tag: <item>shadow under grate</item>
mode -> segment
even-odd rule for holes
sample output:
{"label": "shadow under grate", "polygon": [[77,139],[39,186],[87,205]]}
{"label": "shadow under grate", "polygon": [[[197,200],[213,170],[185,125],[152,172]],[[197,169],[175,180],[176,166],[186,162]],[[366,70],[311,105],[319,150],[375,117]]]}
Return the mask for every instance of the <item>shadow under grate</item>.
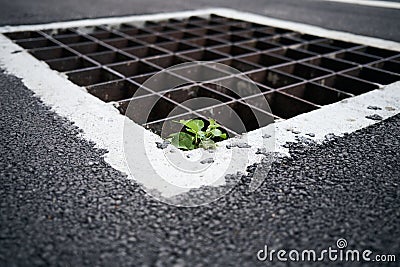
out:
{"label": "shadow under grate", "polygon": [[[255,108],[263,115],[272,118],[286,119],[353,96],[361,94],[400,80],[400,52],[376,48],[349,42],[330,39],[211,14],[206,17],[194,16],[182,19],[172,19],[161,21],[146,21],[140,26],[128,23],[43,31],[12,32],[5,35],[37,58],[44,61],[53,69],[66,74],[72,82],[87,88],[88,92],[106,102],[114,102],[123,115],[130,101],[135,101],[143,105],[155,98],[160,98],[157,102],[154,110],[145,121],[140,114],[128,114],[133,120],[159,133],[163,122],[170,121],[169,112],[173,109],[175,118],[204,117],[210,114],[219,114],[218,110],[225,105],[230,107],[247,123],[245,131],[254,130],[265,125],[256,125],[249,112],[249,108]],[[171,66],[191,61],[212,61],[228,65],[244,73],[258,85],[262,93],[249,91],[243,93],[241,97],[218,85],[235,86],[235,79],[227,80],[217,74],[210,76],[210,80],[199,84],[195,82],[195,76],[180,75],[175,73],[165,77],[165,85],[160,92],[146,88],[140,96],[133,96],[144,82],[154,74]],[[207,97],[220,101],[220,104],[189,106],[185,105],[185,101],[199,97]],[[261,98],[269,100],[272,115],[259,105]],[[231,134],[239,134],[229,129],[229,116],[220,116],[228,123],[224,125]],[[183,85],[177,88],[171,88],[167,86],[178,81]]]}

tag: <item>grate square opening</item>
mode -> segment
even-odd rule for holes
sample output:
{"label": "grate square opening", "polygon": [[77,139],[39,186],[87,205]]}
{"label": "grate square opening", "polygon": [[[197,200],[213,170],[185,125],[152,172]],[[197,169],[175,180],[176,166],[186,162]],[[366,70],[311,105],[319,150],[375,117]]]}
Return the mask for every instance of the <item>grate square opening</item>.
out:
{"label": "grate square opening", "polygon": [[289,62],[289,60],[281,57],[277,55],[268,53],[261,53],[263,54],[258,53],[256,54],[240,57],[240,60],[261,66],[268,67],[284,64]]}
{"label": "grate square opening", "polygon": [[127,61],[129,62],[120,63],[109,65],[108,66],[108,67],[121,75],[125,77],[131,77],[144,74],[154,73],[159,71],[160,70],[142,61]]}
{"label": "grate square opening", "polygon": [[[136,92],[139,87],[139,85],[133,83],[127,80],[121,80],[117,81],[114,81],[96,85],[90,86],[87,88],[88,92],[104,101],[104,102],[117,101],[128,99],[132,97]],[[141,90],[140,93],[145,93],[145,90]]]}
{"label": "grate square opening", "polygon": [[30,50],[29,52],[37,58],[43,60],[57,59],[71,57],[76,56],[75,54],[68,50],[64,48],[58,47],[54,48],[42,48]]}
{"label": "grate square opening", "polygon": [[[148,34],[154,32],[164,33],[175,32],[180,28],[175,26],[177,25],[170,26],[166,25],[154,25],[156,26],[146,27],[147,31],[143,31]],[[137,32],[136,35],[138,35]]]}
{"label": "grate square opening", "polygon": [[91,69],[79,71],[68,72],[67,75],[70,80],[78,85],[83,86],[88,86],[96,84],[110,81],[119,79],[121,78],[112,73],[102,68],[93,68],[95,69]]}
{"label": "grate square opening", "polygon": [[239,59],[235,59],[231,58],[230,59],[222,60],[217,63],[219,63],[230,66],[231,67],[242,72],[246,72],[260,68],[256,65],[252,64],[246,62]]}
{"label": "grate square opening", "polygon": [[327,57],[319,57],[309,61],[305,61],[305,63],[310,64],[329,70],[338,72],[356,67],[357,67],[357,65],[350,62],[339,60],[341,59],[335,59]]}
{"label": "grate square opening", "polygon": [[16,42],[17,44],[26,49],[45,48],[59,46],[56,43],[46,38],[37,38],[33,39],[27,39],[29,40],[23,39],[21,40]]}
{"label": "grate square opening", "polygon": [[82,69],[94,67],[96,66],[95,64],[81,57],[75,56],[76,57],[71,57],[63,59],[57,59],[47,60],[46,62],[50,67],[51,68],[60,72],[65,72],[69,71]]}
{"label": "grate square opening", "polygon": [[224,45],[224,42],[220,41],[210,38],[197,38],[199,39],[195,39],[187,40],[187,42],[201,47],[210,47],[215,46]]}
{"label": "grate square opening", "polygon": [[260,39],[265,38],[273,36],[272,35],[268,33],[256,30],[248,30],[248,29],[246,30],[233,32],[233,34],[240,36],[243,36],[250,40],[253,39]]}
{"label": "grate square opening", "polygon": [[253,80],[258,83],[260,83],[270,88],[272,88],[276,89],[302,82],[303,81],[299,79],[280,72],[273,70],[264,70],[264,71],[249,73],[248,76]]}
{"label": "grate square opening", "polygon": [[254,52],[254,50],[252,50],[242,47],[234,45],[229,45],[231,46],[225,46],[217,47],[212,49],[213,51],[217,51],[231,56],[237,56]]}
{"label": "grate square opening", "polygon": [[227,57],[226,56],[215,51],[205,50],[196,50],[198,51],[186,52],[179,54],[184,57],[192,60],[201,61],[212,61],[220,59]]}
{"label": "grate square opening", "polygon": [[30,39],[43,37],[41,34],[35,31],[24,31],[26,32],[21,32],[5,33],[4,35],[8,37],[13,40]]}
{"label": "grate square opening", "polygon": [[327,39],[325,39],[317,43],[321,44],[325,44],[329,46],[334,47],[345,49],[347,49],[355,47],[360,46],[359,44],[337,40]]}
{"label": "grate square opening", "polygon": [[152,92],[161,92],[169,90],[171,90],[178,87],[182,87],[186,85],[191,84],[191,82],[173,73],[166,71],[164,71],[159,73],[156,77],[150,78],[154,75],[153,74],[149,74],[145,75],[132,77],[131,79],[145,87],[149,87]]}
{"label": "grate square opening", "polygon": [[156,35],[148,34],[150,35],[137,36],[135,37],[139,40],[147,43],[152,44],[160,43],[173,41],[173,39],[165,35],[161,36],[160,35]]}
{"label": "grate square opening", "polygon": [[198,38],[200,34],[196,34],[192,32],[194,31],[189,32],[185,31],[177,31],[173,32],[165,33],[162,35],[169,38],[171,38],[179,40],[185,39]]}
{"label": "grate square opening", "polygon": [[222,27],[220,26],[216,27],[208,28],[203,28],[192,30],[189,32],[191,33],[195,35],[197,36],[195,37],[210,36],[215,35],[219,35],[224,32]]}
{"label": "grate square opening", "polygon": [[341,91],[355,95],[359,95],[370,91],[379,88],[379,86],[375,84],[365,81],[359,79],[353,78],[338,74],[340,75],[335,75],[315,81],[316,82],[322,85],[323,85],[334,88]]}
{"label": "grate square opening", "polygon": [[300,77],[300,78],[309,80],[318,77],[325,76],[331,74],[331,72],[318,68],[303,64],[299,63],[295,63],[295,64],[286,65],[275,69],[285,73],[291,74],[293,76]]}
{"label": "grate square opening", "polygon": [[344,74],[351,76],[357,77],[357,78],[372,82],[377,83],[384,85],[386,85],[397,81],[400,80],[400,75],[394,73],[390,73],[376,69],[371,68],[367,67],[362,67],[364,68],[355,69],[351,71],[343,73]]}
{"label": "grate square opening", "polygon": [[102,64],[108,64],[120,62],[129,61],[136,59],[135,57],[130,57],[118,52],[110,51],[112,52],[99,52],[101,53],[88,54],[89,57],[94,60]]}
{"label": "grate square opening", "polygon": [[108,45],[112,46],[117,49],[131,48],[136,47],[142,47],[143,45],[144,44],[128,39],[122,38],[119,38],[115,39],[107,40],[103,41],[103,42]]}
{"label": "grate square opening", "polygon": [[197,47],[192,45],[188,43],[182,42],[168,42],[157,46],[161,48],[172,52],[179,52],[198,49]]}
{"label": "grate square opening", "polygon": [[151,34],[151,31],[142,28],[138,28],[134,27],[135,28],[131,28],[117,29],[118,32],[128,36],[137,37],[145,35],[147,35]]}
{"label": "grate square opening", "polygon": [[242,35],[234,34],[223,34],[221,35],[217,35],[213,36],[214,38],[229,42],[233,42],[232,43],[244,41],[252,39],[251,37],[247,37]]}
{"label": "grate square opening", "polygon": [[[265,126],[273,122],[274,118],[272,115],[261,110],[253,109],[248,105],[239,101],[234,101],[224,105],[219,105],[202,110],[198,111],[198,113],[207,118],[211,117],[216,119],[220,124],[229,129],[235,129],[236,134],[242,134],[246,132],[254,130],[260,127],[258,122],[264,122],[261,127]],[[241,124],[245,120],[246,125]]]}
{"label": "grate square opening", "polygon": [[378,61],[380,58],[373,56],[368,55],[354,52],[341,52],[335,54],[329,55],[329,57],[334,58],[338,58],[343,60],[360,64],[365,64],[370,63],[376,61]]}
{"label": "grate square opening", "polygon": [[112,52],[111,51],[109,48],[102,45],[94,42],[89,42],[91,43],[75,44],[68,46],[79,53],[86,55],[86,54],[90,54],[108,51],[108,52]]}
{"label": "grate square opening", "polygon": [[276,38],[268,39],[269,42],[280,45],[287,46],[301,43],[301,40],[294,39],[289,37],[280,37]]}
{"label": "grate square opening", "polygon": [[[119,108],[121,112],[131,119],[137,123],[141,125],[145,124],[159,120],[164,119],[173,111],[172,114],[177,115],[188,113],[188,110],[184,109],[183,107],[179,106],[167,99],[156,95],[142,96],[144,97],[133,98],[128,101],[123,101],[119,103]],[[150,105],[154,107],[146,119],[146,114],[142,114],[141,111],[146,111]],[[127,108],[130,102],[135,106],[135,110],[131,109],[127,110]]]}
{"label": "grate square opening", "polygon": [[185,22],[181,22],[183,23],[174,23],[173,25],[169,25],[175,28],[175,30],[183,30],[198,29],[203,27],[201,25]]}
{"label": "grate square opening", "polygon": [[176,55],[165,55],[167,56],[162,56],[155,58],[150,59],[146,59],[146,61],[154,65],[156,65],[164,69],[175,65],[180,64],[187,62],[191,61],[190,60]]}
{"label": "grate square opening", "polygon": [[391,56],[390,60],[398,62],[400,62],[400,55],[392,57]]}
{"label": "grate square opening", "polygon": [[224,25],[216,26],[211,27],[211,28],[220,32],[230,32],[243,31],[247,30],[244,26],[243,28],[241,24],[234,23],[232,24],[228,24]]}
{"label": "grate square opening", "polygon": [[347,94],[343,92],[324,86],[313,83],[307,83],[283,89],[280,91],[285,93],[307,101],[317,105],[326,105],[340,101],[344,99],[352,96],[351,94]]}
{"label": "grate square opening", "polygon": [[294,36],[298,39],[300,39],[306,41],[310,41],[323,40],[323,38],[318,36],[314,36],[309,34],[297,34],[297,32]]}
{"label": "grate square opening", "polygon": [[123,51],[132,55],[138,58],[144,59],[145,58],[152,57],[156,56],[163,55],[167,54],[167,52],[156,48],[154,47],[144,46],[146,47],[141,46],[143,47],[131,48],[127,49],[123,49]]}
{"label": "grate square opening", "polygon": [[103,31],[97,31],[87,34],[97,39],[101,40],[105,40],[112,39],[121,38],[121,36],[115,33],[109,31],[105,31],[101,30]]}
{"label": "grate square opening", "polygon": [[302,51],[298,49],[284,48],[283,49],[273,50],[270,51],[270,53],[276,54],[284,57],[289,59],[295,60],[299,60],[303,59],[310,58],[316,55],[315,53],[311,53],[306,51]]}
{"label": "grate square opening", "polygon": [[317,44],[308,44],[297,47],[298,48],[304,50],[305,50],[318,54],[326,54],[330,53],[335,52],[338,50],[340,50],[340,48],[335,48],[327,45]]}
{"label": "grate square opening", "polygon": [[318,107],[307,102],[303,101],[299,99],[283,93],[277,92],[269,92],[264,94],[255,96],[250,98],[246,99],[246,103],[261,109],[265,110],[264,103],[260,98],[265,98],[268,102],[272,113],[280,118],[284,119],[288,119],[298,115],[304,113],[317,109]]}
{"label": "grate square opening", "polygon": [[400,63],[395,61],[380,61],[382,62],[375,63],[371,65],[372,67],[384,70],[395,73],[400,74]]}
{"label": "grate square opening", "polygon": [[69,28],[67,29],[59,29],[43,31],[45,33],[49,35],[53,38],[55,39],[63,37],[69,37],[74,38],[77,36],[79,36],[79,32],[78,34],[75,28]]}
{"label": "grate square opening", "polygon": [[[225,103],[233,100],[216,92],[210,90],[205,87],[197,85],[191,85],[183,87],[172,90],[170,90],[163,94],[163,96],[191,109],[196,110],[206,108],[210,105],[209,101],[211,99],[219,101]],[[199,98],[207,98],[210,99],[206,101],[202,101],[196,100]],[[195,100],[195,101],[188,101],[189,100]],[[189,102],[183,103],[187,101]]]}
{"label": "grate square opening", "polygon": [[255,50],[260,50],[264,51],[277,48],[280,45],[270,43],[270,42],[259,40],[255,40],[251,41],[241,42],[240,45],[244,47],[248,47]]}
{"label": "grate square opening", "polygon": [[215,64],[209,64],[207,65],[200,65],[196,68],[195,69],[191,66],[187,67],[177,68],[172,71],[174,74],[179,76],[186,80],[198,82],[202,82],[214,80],[226,77],[226,73],[216,69],[214,65]]}
{"label": "grate square opening", "polygon": [[398,54],[398,52],[388,50],[372,47],[366,46],[368,47],[363,47],[355,50],[353,51],[361,52],[365,54],[367,54],[378,57],[382,57],[384,58],[394,56]]}
{"label": "grate square opening", "polygon": [[62,35],[58,37],[55,37],[54,39],[64,44],[68,44],[67,45],[71,44],[84,43],[91,42],[91,39],[88,38],[84,36],[76,34],[72,35],[66,35],[68,36]]}
{"label": "grate square opening", "polygon": [[[214,87],[217,91],[225,94],[236,99],[244,98],[249,96],[258,94],[260,90],[265,91],[270,91],[271,89],[270,88],[258,85],[257,87],[248,83],[244,82],[246,81],[246,77],[242,77],[239,76],[235,77],[231,77],[223,79],[218,80],[214,82]],[[235,92],[234,92],[228,88],[234,88]]]}

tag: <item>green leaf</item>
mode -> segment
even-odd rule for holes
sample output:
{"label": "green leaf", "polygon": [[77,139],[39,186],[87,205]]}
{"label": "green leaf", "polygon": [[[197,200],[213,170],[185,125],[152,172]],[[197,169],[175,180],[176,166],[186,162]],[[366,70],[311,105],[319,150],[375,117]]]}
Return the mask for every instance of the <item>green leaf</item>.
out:
{"label": "green leaf", "polygon": [[220,127],[220,125],[215,122],[217,121],[213,120],[215,119],[209,118],[209,124],[208,128],[210,129],[214,129]]}
{"label": "green leaf", "polygon": [[197,133],[197,132],[201,131],[204,126],[204,122],[202,120],[194,119],[192,120],[190,120],[185,123],[185,126],[191,129]]}
{"label": "green leaf", "polygon": [[211,132],[214,137],[219,137],[223,134],[221,130],[219,129],[213,129]]}
{"label": "green leaf", "polygon": [[177,147],[182,149],[191,150],[195,148],[194,143],[194,136],[191,135],[183,132],[178,132],[180,133],[172,134],[173,136],[171,139],[171,144]]}
{"label": "green leaf", "polygon": [[196,135],[197,133],[195,130],[188,128],[185,130]]}
{"label": "green leaf", "polygon": [[222,130],[217,128],[222,127],[215,122],[217,121],[209,117],[209,124],[206,130],[203,132],[204,125],[204,121],[200,119],[196,119],[175,121],[177,123],[181,124],[185,126],[185,131],[177,133],[171,134],[167,139],[175,146],[181,149],[187,150],[191,150],[196,148],[201,147],[205,149],[216,149],[216,142],[212,139],[216,137],[222,140],[227,139],[227,134],[222,132]]}
{"label": "green leaf", "polygon": [[197,134],[201,139],[204,139],[206,135],[206,132],[202,131],[198,131]]}

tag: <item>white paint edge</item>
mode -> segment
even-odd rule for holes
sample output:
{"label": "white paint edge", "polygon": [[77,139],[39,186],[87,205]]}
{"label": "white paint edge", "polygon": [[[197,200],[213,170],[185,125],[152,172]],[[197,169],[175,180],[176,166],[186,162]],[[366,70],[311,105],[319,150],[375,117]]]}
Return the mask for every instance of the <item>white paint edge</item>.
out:
{"label": "white paint edge", "polygon": [[[21,78],[26,87],[32,90],[45,104],[49,106],[58,114],[72,121],[83,130],[83,138],[95,142],[99,148],[103,148],[109,151],[105,156],[105,160],[114,168],[125,173],[131,178],[124,158],[123,147],[123,127],[125,119],[116,109],[87,93],[85,89],[72,83],[63,75],[50,69],[45,63],[38,60],[25,51],[18,53],[12,52],[22,49],[3,35],[0,35],[0,45],[2,49],[0,56],[0,66],[12,75]],[[310,132],[315,134],[315,141],[322,142],[326,134],[332,133],[339,136],[345,133],[350,133],[375,123],[376,122],[365,118],[365,115],[378,114],[385,119],[398,113],[400,109],[400,81],[384,88],[326,106],[314,111],[306,113],[285,121],[278,122],[271,126],[275,128],[276,144],[276,151],[288,154],[288,150],[283,145],[287,142],[295,141],[295,135],[292,130],[299,131],[303,135]],[[168,13],[157,15],[150,15],[110,19],[89,20],[93,23],[118,23],[144,20],[153,20],[201,15],[212,13],[220,15],[278,27],[286,28],[335,39],[350,40],[355,42],[378,46],[384,48],[400,50],[398,43],[322,29],[316,27],[268,18],[257,15],[226,9],[209,9],[193,12]],[[253,154],[244,165],[249,165],[259,161],[261,157],[255,155],[255,150],[263,145],[255,143],[250,149],[242,149],[243,153]],[[144,132],[147,138],[153,142],[162,140],[160,138],[132,122],[131,126],[139,133]],[[55,24],[36,26],[25,26],[9,28],[9,30],[28,30],[48,28],[53,28]],[[259,129],[247,134],[249,141],[264,129]],[[373,111],[366,108],[370,105],[382,106],[383,110]],[[246,171],[242,161],[237,164],[237,171]],[[229,153],[225,147],[221,146],[218,150],[221,154]],[[55,23],[59,26],[70,27],[70,23]],[[74,26],[82,26],[87,24],[81,22],[74,22]],[[395,109],[386,111],[385,107],[390,107]],[[156,185],[148,184],[149,189]],[[152,155],[160,154],[155,151]],[[216,167],[224,162],[217,163]]]}
{"label": "white paint edge", "polygon": [[316,0],[318,1],[322,1],[335,2],[349,4],[366,6],[383,8],[398,9],[400,9],[400,3],[396,2],[386,1],[363,0]]}

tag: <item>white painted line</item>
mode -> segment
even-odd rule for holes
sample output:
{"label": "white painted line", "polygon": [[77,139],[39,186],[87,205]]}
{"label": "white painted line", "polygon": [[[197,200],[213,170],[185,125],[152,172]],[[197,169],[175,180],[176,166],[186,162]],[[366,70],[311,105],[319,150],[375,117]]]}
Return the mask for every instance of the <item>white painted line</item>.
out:
{"label": "white painted line", "polygon": [[364,0],[316,0],[319,1],[325,1],[342,3],[349,4],[359,5],[384,8],[396,9],[400,9],[400,3],[398,2],[384,1]]}
{"label": "white painted line", "polygon": [[[72,83],[63,75],[51,69],[43,62],[38,60],[25,51],[18,53],[12,53],[21,48],[0,33],[0,66],[8,73],[21,78],[26,87],[30,89],[58,114],[72,121],[83,130],[83,138],[95,142],[99,148],[108,149],[105,159],[112,167],[129,175],[124,156],[123,130],[125,119],[115,108],[87,93],[85,89]],[[265,128],[274,128],[276,138],[275,143],[277,152],[288,153],[284,143],[295,141],[295,135],[291,130],[299,131],[301,136],[311,132],[315,134],[315,141],[322,142],[326,134],[332,133],[339,136],[345,133],[350,133],[375,123],[364,116],[376,113],[385,119],[400,112],[400,81],[381,89],[326,106],[314,111],[306,113],[285,121],[278,122]],[[400,47],[398,43],[368,37],[328,30],[312,26],[283,21],[252,14],[226,9],[208,9],[191,12],[169,13],[161,14],[109,19],[88,20],[71,22],[54,23],[45,25],[2,27],[0,31],[5,32],[27,30],[49,29],[55,27],[85,26],[89,21],[91,25],[100,24],[129,22],[147,20],[159,20],[169,18],[185,17],[195,15],[206,15],[210,13],[272,26],[286,28],[306,33],[381,47],[400,51]],[[151,145],[147,151],[138,151],[137,157],[147,157],[146,153],[150,153],[158,167],[166,162],[159,150],[155,150],[154,141],[161,141],[160,137],[130,121],[129,125],[134,133],[141,134],[145,136]],[[252,155],[246,162],[235,162],[229,172],[244,171],[246,166],[260,161],[260,155],[255,155],[255,150],[265,144],[253,142],[251,148],[241,150],[241,153]],[[223,157],[231,153],[224,146],[220,146],[217,151],[218,159],[213,168],[218,168],[224,165]],[[266,130],[262,128],[251,132],[245,135],[251,144],[253,138]],[[152,181],[148,181],[145,188],[158,189],[159,184],[152,184]],[[381,106],[382,110],[374,111],[367,109],[368,105]],[[138,166],[142,172],[146,175],[146,167]],[[180,182],[186,177],[176,177],[176,183]],[[207,176],[202,181],[207,182]]]}

